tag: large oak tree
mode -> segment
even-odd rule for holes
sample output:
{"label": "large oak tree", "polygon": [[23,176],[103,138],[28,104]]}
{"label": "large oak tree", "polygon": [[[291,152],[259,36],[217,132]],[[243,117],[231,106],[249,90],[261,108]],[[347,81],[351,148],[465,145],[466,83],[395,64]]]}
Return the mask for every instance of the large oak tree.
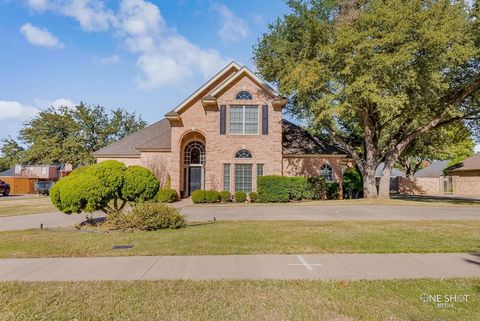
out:
{"label": "large oak tree", "polygon": [[[261,38],[254,49],[254,60],[261,75],[277,86],[280,92],[290,98],[289,111],[322,129],[353,158],[364,177],[364,197],[389,197],[390,173],[398,158],[411,143],[426,133],[454,123],[466,123],[475,132],[480,114],[480,36],[479,7],[477,1],[472,8],[462,1],[436,0],[289,0],[288,4],[292,12],[278,19]],[[385,164],[378,192],[375,180],[375,169],[382,160]]]}

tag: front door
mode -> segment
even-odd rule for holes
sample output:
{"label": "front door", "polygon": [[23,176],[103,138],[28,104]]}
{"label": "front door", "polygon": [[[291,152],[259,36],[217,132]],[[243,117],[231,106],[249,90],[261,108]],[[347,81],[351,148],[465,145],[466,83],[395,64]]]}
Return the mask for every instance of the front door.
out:
{"label": "front door", "polygon": [[189,195],[190,195],[196,190],[202,189],[201,188],[202,170],[202,166],[190,166],[189,169]]}

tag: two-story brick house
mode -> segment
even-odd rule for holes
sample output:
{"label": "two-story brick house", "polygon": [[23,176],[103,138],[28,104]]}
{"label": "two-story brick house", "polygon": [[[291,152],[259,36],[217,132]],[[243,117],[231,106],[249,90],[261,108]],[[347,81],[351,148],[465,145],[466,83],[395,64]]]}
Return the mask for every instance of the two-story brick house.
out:
{"label": "two-story brick house", "polygon": [[333,146],[327,144],[317,137],[312,136],[300,127],[282,119],[282,110],[287,101],[251,71],[232,62],[166,115],[165,118],[139,131],[94,153],[98,162],[114,158],[128,165],[159,166],[171,177],[171,187],[181,192],[182,196],[189,196],[196,189],[228,190],[232,192],[240,190],[249,192],[255,190],[257,177],[263,175],[307,175],[312,176],[323,175],[329,180],[341,182],[343,169],[347,161],[345,153]]}

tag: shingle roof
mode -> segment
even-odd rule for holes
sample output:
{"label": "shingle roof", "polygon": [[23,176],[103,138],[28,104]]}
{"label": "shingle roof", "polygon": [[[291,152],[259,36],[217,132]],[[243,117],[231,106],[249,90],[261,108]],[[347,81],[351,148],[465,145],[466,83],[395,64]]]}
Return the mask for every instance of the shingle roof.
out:
{"label": "shingle roof", "polygon": [[284,155],[303,154],[329,154],[346,155],[344,151],[337,147],[324,141],[318,137],[312,135],[306,130],[286,120],[282,120],[282,141],[283,153]]}
{"label": "shingle roof", "polygon": [[452,172],[460,171],[475,170],[480,170],[480,153],[476,153],[476,154],[466,159],[461,162],[446,169],[447,171]]}
{"label": "shingle roof", "polygon": [[414,174],[414,177],[427,177],[434,178],[439,177],[443,175],[443,170],[448,167],[449,160],[444,160],[442,161],[435,161],[433,162],[428,166],[418,171],[418,172]]}
{"label": "shingle roof", "polygon": [[95,156],[110,155],[139,156],[140,152],[139,149],[151,149],[169,151],[171,147],[171,125],[168,119],[163,119],[155,123],[118,141],[111,144],[93,153]]}

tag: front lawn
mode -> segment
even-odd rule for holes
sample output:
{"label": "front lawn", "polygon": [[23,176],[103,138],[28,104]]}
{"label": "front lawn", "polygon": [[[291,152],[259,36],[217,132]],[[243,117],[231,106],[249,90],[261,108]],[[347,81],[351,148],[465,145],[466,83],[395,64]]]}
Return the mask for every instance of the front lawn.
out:
{"label": "front lawn", "polygon": [[[9,282],[0,283],[0,320],[148,320],[203,320],[207,321],[240,320],[327,320],[331,321],[378,320],[393,320],[397,321],[410,320],[480,320],[480,280],[474,279],[422,280],[385,281],[356,281],[352,282],[322,281],[147,281],[125,282],[63,282],[31,283]],[[447,308],[440,308],[431,303],[422,302],[421,297],[423,293],[434,295],[468,295],[468,302],[458,302]]]}
{"label": "front lawn", "polygon": [[17,196],[11,196],[7,197],[0,197],[0,217],[21,215],[54,212],[58,211],[53,205],[49,197],[47,196],[33,196],[29,197]]}
{"label": "front lawn", "polygon": [[[107,233],[97,229],[75,230],[35,230],[0,232],[0,258],[99,256],[150,255],[209,255],[254,254],[343,253],[418,253],[441,252],[480,252],[480,219],[471,221],[428,221],[318,222],[263,222],[257,221],[204,223],[177,230],[165,230],[142,232],[115,232]],[[112,250],[112,245],[135,245],[132,250]]]}

